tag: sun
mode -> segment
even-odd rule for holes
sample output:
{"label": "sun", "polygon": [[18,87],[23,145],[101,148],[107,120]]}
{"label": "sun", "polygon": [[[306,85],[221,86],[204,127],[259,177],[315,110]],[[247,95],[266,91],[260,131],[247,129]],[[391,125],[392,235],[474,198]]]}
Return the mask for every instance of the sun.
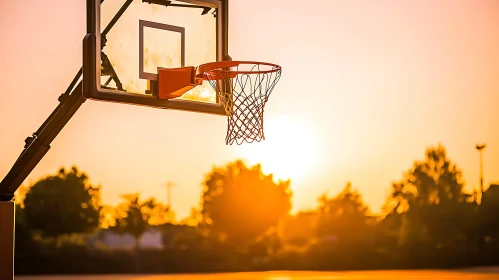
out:
{"label": "sun", "polygon": [[261,163],[263,172],[267,174],[272,173],[276,179],[284,179],[299,180],[310,171],[317,163],[317,136],[314,130],[310,126],[306,126],[303,122],[296,118],[286,117],[280,117],[276,118],[269,118],[265,123],[265,132],[266,140],[248,145],[242,146],[243,157],[252,165]]}

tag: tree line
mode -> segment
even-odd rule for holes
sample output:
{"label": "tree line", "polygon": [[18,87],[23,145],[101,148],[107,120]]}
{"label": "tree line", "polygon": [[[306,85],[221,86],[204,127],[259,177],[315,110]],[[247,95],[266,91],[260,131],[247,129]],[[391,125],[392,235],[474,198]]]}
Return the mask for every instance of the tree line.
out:
{"label": "tree line", "polygon": [[[290,215],[292,194],[290,180],[277,180],[270,174],[264,174],[260,165],[248,166],[241,159],[213,169],[206,175],[201,193],[201,206],[193,209],[189,218],[183,221],[175,221],[173,211],[153,198],[142,200],[139,194],[123,194],[123,202],[115,207],[103,205],[100,198],[101,186],[90,185],[88,175],[74,167],[43,178],[31,185],[23,198],[19,196],[16,200],[16,274],[63,273],[140,273],[195,272],[285,269],[313,270],[356,269],[437,268],[498,264],[499,259],[497,255],[499,231],[499,186],[493,185],[485,192],[465,192],[462,171],[450,160],[444,147],[439,145],[426,149],[424,160],[418,160],[397,180],[393,182],[381,215],[373,215],[358,191],[348,182],[342,191],[335,196],[321,195],[315,210]],[[89,244],[84,238],[97,235],[104,230],[134,236],[136,245],[134,250],[111,250],[102,245]],[[140,247],[140,239],[149,228],[154,228],[161,232],[163,249],[155,250]]]}

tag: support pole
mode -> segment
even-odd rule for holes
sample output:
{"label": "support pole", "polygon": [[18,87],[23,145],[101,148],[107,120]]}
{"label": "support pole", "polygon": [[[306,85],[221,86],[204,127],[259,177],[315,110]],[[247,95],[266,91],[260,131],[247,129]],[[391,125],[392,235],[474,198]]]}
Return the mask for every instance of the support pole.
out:
{"label": "support pole", "polygon": [[0,279],[5,280],[14,280],[14,238],[15,212],[15,206],[14,202],[10,201],[0,201]]}

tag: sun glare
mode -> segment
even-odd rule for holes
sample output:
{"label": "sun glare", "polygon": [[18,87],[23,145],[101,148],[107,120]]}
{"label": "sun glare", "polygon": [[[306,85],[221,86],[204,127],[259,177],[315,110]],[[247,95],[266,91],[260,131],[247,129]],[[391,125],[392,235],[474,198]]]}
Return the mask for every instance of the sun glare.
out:
{"label": "sun glare", "polygon": [[286,179],[297,180],[310,171],[317,161],[317,147],[316,143],[317,137],[314,131],[305,125],[297,119],[286,117],[270,118],[265,123],[265,130],[266,140],[248,145],[242,146],[243,152],[243,157],[247,160],[249,164],[261,164],[264,173],[272,173],[276,179]]}

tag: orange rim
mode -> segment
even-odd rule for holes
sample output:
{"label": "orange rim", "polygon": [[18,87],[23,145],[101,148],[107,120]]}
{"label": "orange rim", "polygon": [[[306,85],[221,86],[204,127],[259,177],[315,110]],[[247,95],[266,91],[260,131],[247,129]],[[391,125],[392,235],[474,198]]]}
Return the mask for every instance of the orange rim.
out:
{"label": "orange rim", "polygon": [[[220,75],[219,72],[228,73],[232,78],[239,74],[261,74],[277,72],[281,70],[281,66],[271,63],[262,62],[246,61],[221,61],[219,62],[214,62],[208,63],[198,66],[197,71],[197,77],[201,78],[205,78],[205,73],[209,73],[208,76],[214,76],[216,77]],[[249,71],[243,71],[235,70],[237,71],[227,69],[227,68],[234,67],[241,65],[242,64],[248,64],[270,66],[274,68],[269,70]]]}

